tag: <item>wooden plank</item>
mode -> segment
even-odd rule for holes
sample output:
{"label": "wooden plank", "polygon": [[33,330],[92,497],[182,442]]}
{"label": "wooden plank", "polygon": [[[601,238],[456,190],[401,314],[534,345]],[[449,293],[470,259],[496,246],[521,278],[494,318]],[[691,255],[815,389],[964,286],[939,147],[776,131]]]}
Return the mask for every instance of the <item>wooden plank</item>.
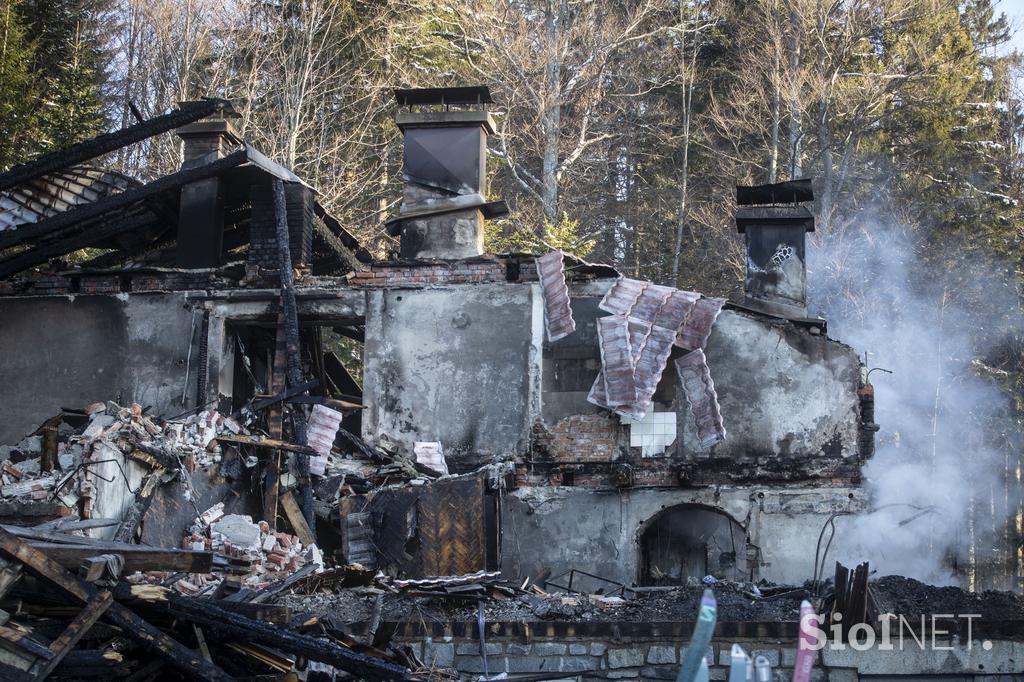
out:
{"label": "wooden plank", "polygon": [[246,407],[232,414],[232,418],[237,418],[241,417],[244,410],[256,412],[272,406],[283,401],[288,401],[297,397],[301,394],[319,387],[321,382],[315,379],[299,385],[277,392],[273,395],[252,400]]}
{"label": "wooden plank", "polygon": [[[264,518],[270,525],[272,529],[276,529],[279,492],[281,453],[277,449],[271,452],[265,474],[264,507]],[[286,385],[286,344],[283,307],[279,305],[275,341],[275,349],[271,366],[270,389],[274,394],[280,395],[284,393]],[[267,424],[270,438],[279,439],[283,436],[283,405],[278,401],[270,406],[267,415]]]}
{"label": "wooden plank", "polygon": [[53,653],[44,645],[29,638],[24,632],[5,626],[0,626],[0,640],[12,645],[18,649],[37,658],[49,659],[53,657]]}
{"label": "wooden plank", "polygon": [[267,646],[315,661],[323,662],[350,673],[357,677],[372,680],[407,680],[416,679],[402,666],[342,647],[331,641],[299,633],[289,629],[271,625],[233,614],[212,603],[199,603],[190,598],[170,593],[169,598],[173,614],[189,621],[214,627],[224,636],[235,641]]}
{"label": "wooden plank", "polygon": [[[196,679],[212,682],[233,679],[216,666],[205,661],[193,651],[168,636],[120,604],[115,603],[107,611],[106,618],[122,629],[125,635],[148,647],[167,660],[175,667]],[[39,550],[0,528],[0,550],[29,567],[34,572],[63,590],[81,602],[86,603],[96,595],[97,589],[79,580],[58,563]]]}
{"label": "wooden plank", "polygon": [[129,574],[138,571],[162,570],[195,573],[208,573],[212,571],[213,563],[213,552],[154,548],[138,545],[123,546],[119,543],[98,543],[91,545],[71,545],[56,543],[29,541],[30,546],[46,553],[49,557],[66,569],[77,570],[85,559],[99,554],[108,553],[121,555],[125,561],[122,573]]}
{"label": "wooden plank", "polygon": [[110,607],[114,603],[110,591],[103,591],[98,593],[87,602],[85,606],[57,639],[52,642],[48,648],[53,655],[48,661],[40,661],[29,671],[39,680],[45,679],[77,644],[93,625]]}
{"label": "wooden plank", "polygon": [[315,456],[318,454],[313,448],[303,445],[292,443],[269,437],[223,434],[216,437],[216,441],[237,443],[287,451],[304,455]]}
{"label": "wooden plank", "polygon": [[287,518],[304,546],[316,544],[316,538],[309,527],[291,490],[288,490],[280,496],[279,500]]}
{"label": "wooden plank", "polygon": [[321,396],[298,396],[285,401],[290,404],[320,404],[340,412],[351,412],[363,409],[367,409],[367,405]]}
{"label": "wooden plank", "polygon": [[207,662],[212,663],[212,658],[202,630],[198,625],[193,624],[193,629],[199,649],[203,657]]}

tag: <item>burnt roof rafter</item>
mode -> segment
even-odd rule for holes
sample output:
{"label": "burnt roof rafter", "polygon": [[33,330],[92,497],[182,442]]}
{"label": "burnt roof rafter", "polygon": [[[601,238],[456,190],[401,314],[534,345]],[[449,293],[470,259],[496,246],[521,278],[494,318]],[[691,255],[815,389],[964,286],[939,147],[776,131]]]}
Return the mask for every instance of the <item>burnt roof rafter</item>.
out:
{"label": "burnt roof rafter", "polygon": [[119,234],[142,228],[155,222],[157,218],[147,210],[143,212],[126,216],[120,220],[107,223],[92,230],[88,230],[55,242],[51,242],[37,246],[27,251],[16,254],[4,260],[0,260],[0,278],[6,277],[31,267],[42,264],[49,260],[92,245]]}
{"label": "burnt roof rafter", "polygon": [[178,108],[168,113],[115,132],[106,133],[62,149],[47,153],[31,161],[14,167],[0,175],[0,191],[9,189],[23,183],[97,157],[128,145],[220,112],[234,112],[229,101],[221,99],[209,98],[200,101],[181,103]]}
{"label": "burnt roof rafter", "polygon": [[30,224],[5,234],[0,232],[0,250],[44,236],[50,236],[107,212],[125,207],[136,202],[148,199],[166,191],[176,189],[187,183],[213,176],[242,164],[249,160],[245,150],[240,150],[205,165],[180,171],[163,177],[143,186],[101,199],[95,202],[66,211],[34,224]]}

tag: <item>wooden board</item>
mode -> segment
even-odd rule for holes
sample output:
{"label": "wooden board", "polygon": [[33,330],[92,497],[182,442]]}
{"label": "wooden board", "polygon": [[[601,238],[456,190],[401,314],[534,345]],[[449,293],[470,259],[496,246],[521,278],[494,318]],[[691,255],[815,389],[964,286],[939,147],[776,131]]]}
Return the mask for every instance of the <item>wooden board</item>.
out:
{"label": "wooden board", "polygon": [[279,501],[284,512],[289,522],[297,535],[304,546],[308,546],[316,544],[316,539],[307,523],[295,498],[290,489],[279,496]]}
{"label": "wooden board", "polygon": [[486,561],[485,503],[485,483],[482,475],[477,474],[441,480],[422,486],[380,491],[370,502],[369,510],[373,519],[380,564],[391,566],[411,578],[469,573],[484,569]]}

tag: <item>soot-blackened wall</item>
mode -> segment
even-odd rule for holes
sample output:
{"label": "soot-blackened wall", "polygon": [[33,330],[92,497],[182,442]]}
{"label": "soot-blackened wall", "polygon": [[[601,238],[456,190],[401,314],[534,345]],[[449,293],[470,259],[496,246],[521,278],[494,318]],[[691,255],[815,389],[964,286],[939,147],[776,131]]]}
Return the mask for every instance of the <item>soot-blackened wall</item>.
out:
{"label": "soot-blackened wall", "polygon": [[[4,408],[4,419],[0,421],[0,444],[14,443],[38,427],[42,420],[57,413],[61,407],[80,408],[92,402],[112,400],[121,404],[136,402],[158,416],[169,416],[195,404],[198,353],[202,316],[187,307],[183,293],[0,298],[0,401]],[[192,368],[186,374],[190,345]]]}

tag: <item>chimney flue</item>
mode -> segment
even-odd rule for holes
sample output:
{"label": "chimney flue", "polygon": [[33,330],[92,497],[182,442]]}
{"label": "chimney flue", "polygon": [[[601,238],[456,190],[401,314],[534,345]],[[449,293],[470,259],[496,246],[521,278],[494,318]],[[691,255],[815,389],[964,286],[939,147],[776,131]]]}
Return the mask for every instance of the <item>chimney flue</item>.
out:
{"label": "chimney flue", "polygon": [[501,216],[508,211],[503,202],[486,202],[486,153],[487,135],[494,133],[494,120],[483,107],[492,101],[488,88],[474,87],[396,90],[395,95],[399,105],[410,109],[398,113],[395,121],[404,134],[403,199],[398,218],[388,222],[389,233],[401,237],[400,257],[411,259],[462,259],[481,255],[483,251],[483,219]]}
{"label": "chimney flue", "polygon": [[199,120],[176,129],[175,133],[183,140],[183,168],[197,165],[200,160],[215,154],[211,160],[222,157],[238,148],[241,142],[240,135],[230,119],[240,116],[229,106],[214,116]]}
{"label": "chimney flue", "polygon": [[[215,176],[186,184],[181,188],[176,253],[176,266],[189,269],[219,267],[223,260],[224,203],[225,187],[221,178]],[[229,119],[239,116],[228,104],[215,116],[199,120],[176,129],[176,133],[183,141],[183,169],[199,166],[216,160],[236,150],[241,143],[240,137]]]}
{"label": "chimney flue", "polygon": [[806,233],[814,230],[814,216],[799,203],[814,200],[810,178],[787,182],[751,187],[737,187],[737,204],[736,222],[738,231],[745,235],[747,265],[744,286],[746,304],[767,313],[789,318],[806,318]]}

